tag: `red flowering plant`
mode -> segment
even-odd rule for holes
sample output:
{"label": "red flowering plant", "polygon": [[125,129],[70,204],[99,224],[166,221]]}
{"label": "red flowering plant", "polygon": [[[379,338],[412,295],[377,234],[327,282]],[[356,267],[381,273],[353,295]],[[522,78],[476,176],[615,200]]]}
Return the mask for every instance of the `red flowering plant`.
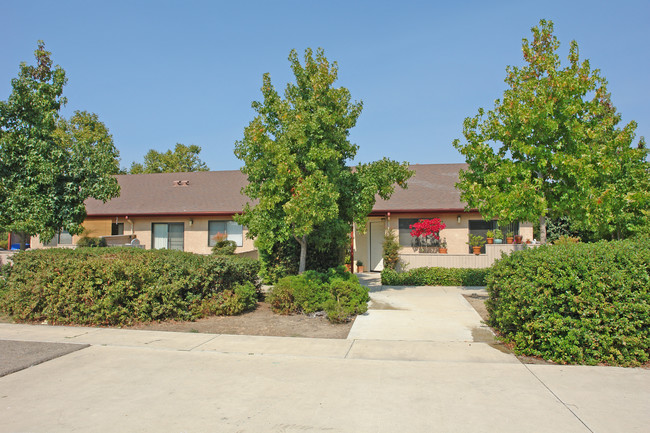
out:
{"label": "red flowering plant", "polygon": [[438,248],[440,245],[440,236],[439,232],[447,226],[438,218],[434,218],[432,219],[421,219],[416,223],[409,225],[411,235],[414,239],[414,246],[419,247],[431,247]]}

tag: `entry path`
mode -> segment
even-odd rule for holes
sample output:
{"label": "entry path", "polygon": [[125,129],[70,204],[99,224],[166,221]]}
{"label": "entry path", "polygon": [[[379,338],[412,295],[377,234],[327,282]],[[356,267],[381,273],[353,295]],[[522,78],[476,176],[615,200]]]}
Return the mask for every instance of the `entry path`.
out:
{"label": "entry path", "polygon": [[314,431],[349,432],[646,432],[650,402],[650,377],[648,370],[598,367],[573,367],[546,365],[524,366],[514,357],[478,340],[475,329],[483,326],[462,297],[463,290],[450,288],[383,288],[371,280],[374,307],[358,318],[347,340],[266,337],[0,324],[0,339],[90,345],[88,347],[0,378],[0,432],[102,432],[125,431],[160,432],[297,432]]}

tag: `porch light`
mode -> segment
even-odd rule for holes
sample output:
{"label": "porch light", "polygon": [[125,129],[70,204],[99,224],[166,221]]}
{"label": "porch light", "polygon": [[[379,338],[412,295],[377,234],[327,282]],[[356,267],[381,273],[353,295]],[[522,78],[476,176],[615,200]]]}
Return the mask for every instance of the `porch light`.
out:
{"label": "porch light", "polygon": [[190,227],[193,226],[193,219],[189,219],[189,225]]}
{"label": "porch light", "polygon": [[457,215],[457,223],[460,224],[461,222],[461,215]]}

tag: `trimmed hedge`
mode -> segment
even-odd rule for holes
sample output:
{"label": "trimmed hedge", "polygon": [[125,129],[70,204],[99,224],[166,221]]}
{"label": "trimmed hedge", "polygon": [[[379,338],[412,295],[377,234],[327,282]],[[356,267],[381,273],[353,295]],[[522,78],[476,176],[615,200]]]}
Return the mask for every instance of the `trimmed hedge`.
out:
{"label": "trimmed hedge", "polygon": [[646,238],[620,241],[546,246],[514,253],[496,262],[488,278],[489,299],[486,304],[490,317],[490,325],[496,329],[506,341],[513,343],[516,353],[541,357],[555,362],[592,365],[601,363],[625,366],[639,365],[648,361],[650,348],[650,240]]}
{"label": "trimmed hedge", "polygon": [[336,323],[347,322],[352,315],[365,313],[367,309],[367,303],[370,299],[367,288],[361,285],[355,275],[346,272],[345,267],[342,266],[330,269],[326,272],[307,271],[300,275],[284,277],[273,287],[267,296],[267,300],[275,312],[283,314],[298,313],[309,314],[318,311],[325,311],[329,320]]}
{"label": "trimmed hedge", "polygon": [[94,237],[82,236],[77,242],[77,247],[107,247],[107,243],[105,238],[101,237]]}
{"label": "trimmed hedge", "polygon": [[[259,262],[244,258],[208,256],[169,250],[147,250],[119,248],[52,249],[26,251],[14,255],[13,264],[0,291],[0,308],[18,321],[48,321],[52,323],[89,325],[119,325],[167,319],[193,320],[220,309],[214,305],[228,301],[232,303],[232,296],[237,295],[241,302],[250,307],[250,287],[258,289]],[[235,311],[239,308],[227,307],[222,310]],[[242,284],[249,289],[241,289]]]}
{"label": "trimmed hedge", "polygon": [[456,268],[428,267],[422,267],[400,273],[391,269],[384,269],[381,273],[381,280],[383,285],[402,286],[400,285],[421,286],[427,285],[434,286],[482,286],[486,285],[486,278],[490,269]]}

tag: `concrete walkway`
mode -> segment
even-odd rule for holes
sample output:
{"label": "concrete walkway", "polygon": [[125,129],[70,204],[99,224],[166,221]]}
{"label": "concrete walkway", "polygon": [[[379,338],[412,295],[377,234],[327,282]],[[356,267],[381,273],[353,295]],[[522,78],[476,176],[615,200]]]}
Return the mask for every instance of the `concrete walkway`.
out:
{"label": "concrete walkway", "polygon": [[382,288],[371,274],[363,279],[371,288],[372,307],[366,315],[358,317],[347,340],[266,337],[0,324],[0,339],[90,345],[88,347],[0,378],[0,432],[108,432],[116,431],[171,432],[302,432],[306,431],[373,432],[646,432],[650,415],[650,370],[522,364],[513,356],[494,348],[479,317],[462,297],[463,289],[447,287]]}

